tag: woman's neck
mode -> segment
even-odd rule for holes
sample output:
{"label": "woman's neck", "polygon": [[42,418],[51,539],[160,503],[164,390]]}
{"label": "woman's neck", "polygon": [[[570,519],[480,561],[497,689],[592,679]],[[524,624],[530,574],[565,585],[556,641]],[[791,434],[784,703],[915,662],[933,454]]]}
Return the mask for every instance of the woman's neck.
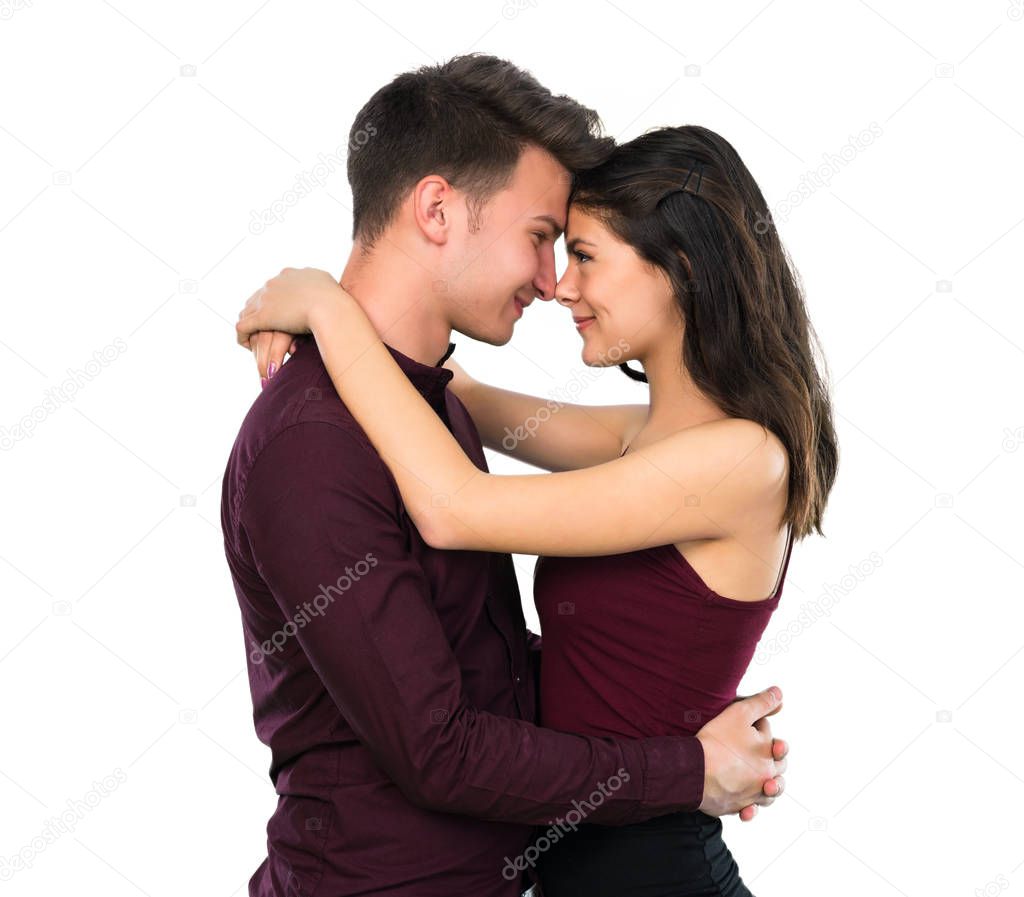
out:
{"label": "woman's neck", "polygon": [[656,441],[684,428],[729,417],[697,387],[680,359],[679,352],[675,351],[652,354],[641,360],[648,380],[650,404],[647,420],[640,431],[644,436],[644,441]]}

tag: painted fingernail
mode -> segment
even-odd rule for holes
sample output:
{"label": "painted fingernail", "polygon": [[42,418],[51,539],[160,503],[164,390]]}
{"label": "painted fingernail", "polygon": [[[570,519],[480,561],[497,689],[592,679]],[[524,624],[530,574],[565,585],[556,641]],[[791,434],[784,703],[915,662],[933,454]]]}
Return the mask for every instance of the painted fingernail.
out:
{"label": "painted fingernail", "polygon": [[271,362],[268,369],[268,379],[272,379],[276,370],[276,362]]}
{"label": "painted fingernail", "polygon": [[261,377],[261,389],[265,389],[269,381],[267,378],[265,378]]}

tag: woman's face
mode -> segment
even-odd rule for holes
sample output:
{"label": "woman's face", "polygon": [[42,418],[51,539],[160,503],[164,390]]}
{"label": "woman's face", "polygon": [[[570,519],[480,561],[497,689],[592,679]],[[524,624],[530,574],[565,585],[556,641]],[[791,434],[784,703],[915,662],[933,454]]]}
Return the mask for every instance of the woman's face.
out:
{"label": "woman's face", "polygon": [[556,286],[555,299],[570,311],[575,321],[586,319],[577,329],[583,342],[582,359],[588,366],[612,366],[629,360],[646,358],[659,346],[671,344],[677,352],[681,342],[683,326],[667,275],[659,268],[641,259],[633,248],[619,239],[599,219],[572,206],[569,210],[565,235],[569,265]]}

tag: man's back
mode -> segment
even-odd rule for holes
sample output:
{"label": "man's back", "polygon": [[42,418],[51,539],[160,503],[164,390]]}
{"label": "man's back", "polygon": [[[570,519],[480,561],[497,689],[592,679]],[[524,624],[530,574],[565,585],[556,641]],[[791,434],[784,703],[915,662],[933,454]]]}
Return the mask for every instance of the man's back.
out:
{"label": "man's back", "polygon": [[[280,799],[268,826],[268,857],[250,881],[250,895],[383,893],[427,897],[435,893],[516,896],[520,884],[501,874],[506,862],[526,848],[530,827],[429,809],[435,791],[457,774],[446,758],[486,747],[469,741],[454,753],[440,744],[466,730],[448,725],[454,715],[486,713],[533,722],[535,715],[534,672],[511,557],[477,552],[441,552],[426,545],[405,513],[392,477],[335,392],[313,340],[307,338],[252,406],[234,445],[223,482],[222,519],[226,553],[242,615],[256,732],[272,753],[270,775]],[[465,409],[445,387],[452,373],[418,363],[392,349],[392,353],[479,468],[487,470],[479,438]],[[458,664],[439,679],[438,631]],[[396,710],[411,718],[405,731],[392,720]]]}

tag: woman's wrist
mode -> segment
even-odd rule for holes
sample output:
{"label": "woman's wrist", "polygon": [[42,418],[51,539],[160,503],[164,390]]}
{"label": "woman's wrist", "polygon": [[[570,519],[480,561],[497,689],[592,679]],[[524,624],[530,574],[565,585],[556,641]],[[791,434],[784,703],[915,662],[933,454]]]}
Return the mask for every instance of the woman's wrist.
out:
{"label": "woman's wrist", "polygon": [[316,334],[318,330],[322,332],[325,327],[335,327],[344,316],[346,303],[355,304],[354,300],[339,284],[333,289],[329,288],[318,292],[309,309],[308,318],[310,332]]}
{"label": "woman's wrist", "polygon": [[376,345],[383,343],[372,322],[354,298],[339,286],[337,290],[329,290],[315,300],[308,312],[309,327],[328,366],[328,370],[332,370],[332,363],[340,370],[344,370]]}

